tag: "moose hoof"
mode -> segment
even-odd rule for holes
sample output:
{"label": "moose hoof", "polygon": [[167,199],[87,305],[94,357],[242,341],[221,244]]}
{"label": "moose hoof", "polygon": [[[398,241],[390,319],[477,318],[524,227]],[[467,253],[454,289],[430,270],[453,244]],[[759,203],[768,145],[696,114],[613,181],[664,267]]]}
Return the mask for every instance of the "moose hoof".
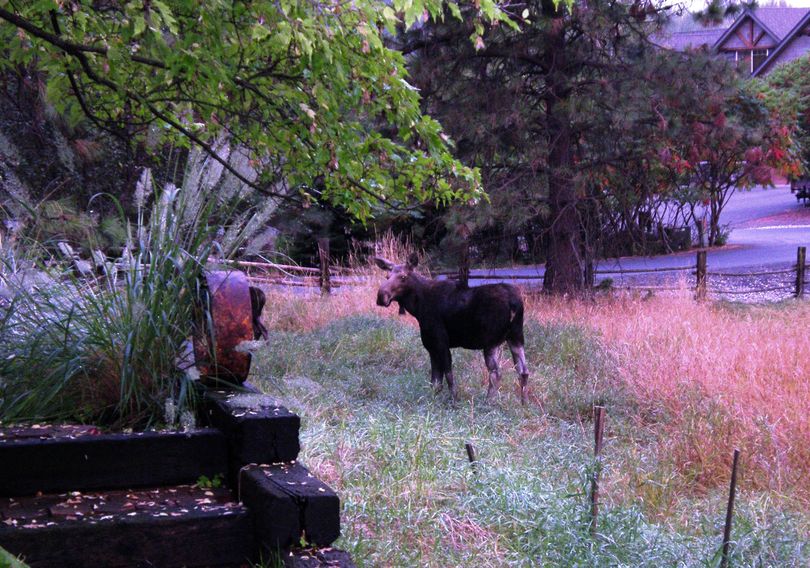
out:
{"label": "moose hoof", "polygon": [[527,390],[528,374],[521,374],[519,379],[521,403],[525,406],[528,400],[527,394]]}

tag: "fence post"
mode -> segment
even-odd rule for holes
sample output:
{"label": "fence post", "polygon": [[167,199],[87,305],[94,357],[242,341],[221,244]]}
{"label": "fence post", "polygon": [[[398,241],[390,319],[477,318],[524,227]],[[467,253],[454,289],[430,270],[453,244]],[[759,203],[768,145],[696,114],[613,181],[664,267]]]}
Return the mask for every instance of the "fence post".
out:
{"label": "fence post", "polygon": [[600,406],[593,406],[594,433],[594,448],[595,466],[591,482],[591,515],[590,532],[592,536],[595,535],[597,528],[597,521],[599,504],[598,499],[600,467],[600,456],[602,447],[604,427],[604,407]]}
{"label": "fence post", "polygon": [[733,455],[733,459],[729,494],[724,529],[723,543],[722,547],[721,568],[726,568],[728,561],[733,513],[736,490],[738,461],[740,452],[739,449],[735,449]]}
{"label": "fence post", "polygon": [[463,286],[468,286],[470,270],[469,245],[469,240],[465,236],[461,245],[460,250],[459,266],[458,271],[459,283]]}
{"label": "fence post", "polygon": [[320,262],[320,286],[322,295],[329,295],[331,291],[330,260],[329,243],[329,238],[318,238],[318,250]]}
{"label": "fence post", "polygon": [[696,300],[702,300],[706,298],[707,288],[707,253],[705,250],[697,251],[696,278]]}
{"label": "fence post", "polygon": [[796,280],[795,287],[795,296],[800,299],[804,293],[804,289],[806,269],[806,247],[800,246],[797,250]]}

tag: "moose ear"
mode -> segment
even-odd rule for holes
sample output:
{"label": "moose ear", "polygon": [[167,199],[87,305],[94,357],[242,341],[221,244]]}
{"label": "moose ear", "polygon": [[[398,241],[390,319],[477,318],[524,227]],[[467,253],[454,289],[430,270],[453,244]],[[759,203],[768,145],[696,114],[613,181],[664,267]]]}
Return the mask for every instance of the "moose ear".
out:
{"label": "moose ear", "polygon": [[376,265],[380,268],[386,271],[390,271],[393,269],[394,265],[392,262],[384,258],[378,257],[374,257],[373,259]]}
{"label": "moose ear", "polygon": [[418,264],[419,259],[417,253],[412,253],[409,257],[406,265],[408,269],[412,269],[416,267]]}

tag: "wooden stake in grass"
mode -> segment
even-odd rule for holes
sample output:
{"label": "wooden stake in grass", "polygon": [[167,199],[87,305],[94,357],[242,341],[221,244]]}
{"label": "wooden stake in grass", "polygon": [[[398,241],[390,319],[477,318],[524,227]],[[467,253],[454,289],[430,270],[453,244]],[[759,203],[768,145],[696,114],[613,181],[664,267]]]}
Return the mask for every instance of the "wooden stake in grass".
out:
{"label": "wooden stake in grass", "polygon": [[730,545],[731,531],[733,512],[736,490],[737,474],[738,462],[740,451],[735,449],[733,455],[733,459],[729,495],[726,514],[722,549],[721,568],[725,568],[728,563],[728,558]]}
{"label": "wooden stake in grass", "polygon": [[796,280],[795,287],[795,297],[800,298],[804,295],[806,266],[806,247],[800,246],[797,250]]}
{"label": "wooden stake in grass", "polygon": [[467,453],[468,459],[471,465],[471,467],[474,473],[477,473],[476,455],[474,447],[470,442],[465,443],[465,448]]}
{"label": "wooden stake in grass", "polygon": [[595,465],[593,475],[591,482],[591,517],[590,532],[592,536],[595,535],[597,528],[598,506],[598,492],[600,469],[600,457],[603,439],[605,412],[603,406],[593,406],[594,435],[594,449]]}

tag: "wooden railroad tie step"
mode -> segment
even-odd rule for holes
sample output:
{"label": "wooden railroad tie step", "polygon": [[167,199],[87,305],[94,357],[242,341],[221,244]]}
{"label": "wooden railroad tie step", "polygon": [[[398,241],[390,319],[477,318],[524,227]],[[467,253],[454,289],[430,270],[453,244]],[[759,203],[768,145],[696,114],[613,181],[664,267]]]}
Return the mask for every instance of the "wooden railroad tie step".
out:
{"label": "wooden railroad tie step", "polygon": [[209,390],[204,393],[204,404],[201,414],[206,423],[221,430],[227,439],[233,473],[245,464],[290,462],[297,459],[300,448],[299,442],[300,418],[281,405],[271,397],[260,393]]}
{"label": "wooden railroad tie step", "polygon": [[[327,548],[340,536],[340,502],[335,492],[295,461],[299,452],[300,417],[248,385],[241,391],[205,391],[197,415],[208,427],[185,432],[104,433],[92,426],[40,425],[0,428],[0,528],[0,546],[23,558],[33,567],[113,566],[246,566],[268,552],[287,566],[299,568],[330,566],[354,567],[346,553]],[[205,480],[224,480],[228,487],[203,488],[196,483]],[[315,548],[295,551],[301,545]]]}
{"label": "wooden railroad tie step", "polygon": [[[237,566],[256,559],[260,550],[273,554],[305,544],[328,548],[340,534],[339,500],[336,494],[301,465],[294,463],[248,466],[243,469],[237,492],[225,487],[209,488],[187,485],[144,489],[54,493],[0,498],[0,545],[15,555],[21,555],[32,567],[53,568],[88,566]],[[316,560],[334,556],[324,552],[316,554],[299,551],[292,555],[283,554],[286,563],[301,554],[298,566],[320,566]]]}
{"label": "wooden railroad tie step", "polygon": [[95,566],[115,567],[134,566],[237,566],[245,564],[257,555],[249,509],[237,502],[228,488],[202,488],[185,485],[162,488],[97,492],[74,492],[14,498],[8,497],[0,498],[0,546],[21,557],[33,568],[65,568]]}
{"label": "wooden railroad tie step", "polygon": [[302,540],[308,544],[324,547],[331,545],[340,535],[340,501],[334,491],[315,477],[302,465],[295,463],[247,466],[240,472],[239,491],[242,502],[251,509],[255,522],[257,541],[268,551],[285,550],[301,544]]}
{"label": "wooden railroad tie step", "polygon": [[133,434],[101,433],[96,429],[78,426],[30,426],[17,428],[5,428],[0,433],[0,496],[15,496],[75,490],[108,489],[170,485],[195,482],[201,475],[210,477],[227,472],[228,464],[226,438],[219,430],[207,428],[186,432],[146,432]]}

